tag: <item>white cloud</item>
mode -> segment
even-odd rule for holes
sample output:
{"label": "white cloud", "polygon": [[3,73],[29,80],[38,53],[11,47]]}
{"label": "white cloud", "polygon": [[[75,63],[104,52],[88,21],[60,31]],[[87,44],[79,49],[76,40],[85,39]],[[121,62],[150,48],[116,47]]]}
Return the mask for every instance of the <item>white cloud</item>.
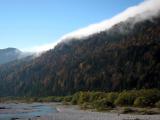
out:
{"label": "white cloud", "polygon": [[137,21],[140,21],[148,18],[152,18],[154,16],[159,12],[160,8],[160,0],[145,0],[145,1],[135,6],[131,7],[127,9],[121,13],[117,15],[110,19],[102,21],[102,22],[94,24],[89,25],[89,26],[72,32],[61,37],[56,43],[52,43],[40,46],[37,46],[30,49],[31,50],[38,52],[39,51],[45,51],[55,47],[54,46],[58,43],[58,42],[67,40],[71,38],[78,38],[85,37],[92,34],[109,29],[110,28],[114,25],[120,22],[127,20],[128,18],[136,16],[138,14],[140,14],[140,17],[138,17]]}
{"label": "white cloud", "polygon": [[24,51],[33,52],[41,52],[46,51],[50,49],[54,48],[54,46],[59,42],[53,42],[55,43],[42,44],[44,45],[37,46],[31,47],[33,48],[28,48],[24,49]]}

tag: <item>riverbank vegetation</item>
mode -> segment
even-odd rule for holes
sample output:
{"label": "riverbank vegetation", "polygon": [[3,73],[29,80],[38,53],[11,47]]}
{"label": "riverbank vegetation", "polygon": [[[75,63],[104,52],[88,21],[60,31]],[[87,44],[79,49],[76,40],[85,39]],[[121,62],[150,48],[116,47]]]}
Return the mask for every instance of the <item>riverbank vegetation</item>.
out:
{"label": "riverbank vegetation", "polygon": [[66,99],[65,97],[64,101],[66,102],[70,102],[73,104],[77,104],[81,106],[83,108],[94,108],[98,110],[104,110],[117,107],[117,106],[122,107],[139,107],[143,108],[148,107],[156,107],[160,108],[160,90],[156,89],[151,89],[145,90],[147,89],[144,89],[140,90],[134,90],[118,92],[80,92],[76,93],[69,99],[70,98]]}
{"label": "riverbank vegetation", "polygon": [[[98,92],[84,91],[78,92],[72,95],[68,96],[57,96],[37,97],[10,97],[0,98],[1,103],[2,102],[12,100],[12,101],[31,102],[61,102],[66,105],[70,104],[75,105],[79,105],[81,109],[93,109],[99,111],[105,111],[112,110],[119,107],[123,108],[123,113],[128,113],[135,112],[133,108],[156,108],[159,109],[160,107],[160,90],[156,89],[143,89],[139,90],[133,90],[118,92]],[[145,109],[143,109],[142,113],[143,112],[149,114],[151,112],[149,112]]]}

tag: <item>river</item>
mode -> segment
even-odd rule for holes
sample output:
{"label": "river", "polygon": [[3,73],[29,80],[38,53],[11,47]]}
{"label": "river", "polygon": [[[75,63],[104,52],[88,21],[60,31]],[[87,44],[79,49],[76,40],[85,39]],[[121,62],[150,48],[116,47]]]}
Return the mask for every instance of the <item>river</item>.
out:
{"label": "river", "polygon": [[48,116],[52,115],[52,114],[57,112],[56,108],[51,105],[47,103],[33,103],[29,104],[25,103],[6,103],[2,104],[1,102],[0,107],[0,120],[20,120],[18,119],[23,120],[29,120],[43,116]]}

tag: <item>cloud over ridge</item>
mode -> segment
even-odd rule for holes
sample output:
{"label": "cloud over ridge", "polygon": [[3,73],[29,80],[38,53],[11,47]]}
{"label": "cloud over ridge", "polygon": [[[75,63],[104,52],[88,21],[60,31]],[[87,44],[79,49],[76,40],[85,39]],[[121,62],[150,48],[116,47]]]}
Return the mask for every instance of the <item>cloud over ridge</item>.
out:
{"label": "cloud over ridge", "polygon": [[144,0],[143,2],[135,6],[130,7],[126,9],[126,10],[115,16],[110,19],[105,20],[99,23],[93,24],[90,25],[84,28],[74,31],[63,36],[59,39],[58,38],[57,42],[44,45],[40,46],[36,46],[30,49],[32,51],[40,52],[48,50],[54,48],[55,45],[60,42],[63,41],[73,38],[79,38],[88,36],[93,34],[99,32],[106,30],[110,28],[114,25],[120,22],[126,21],[129,18],[137,16],[135,15],[140,15],[136,20],[135,22],[138,22],[147,19],[149,19],[155,16],[159,13],[160,9],[160,0]]}

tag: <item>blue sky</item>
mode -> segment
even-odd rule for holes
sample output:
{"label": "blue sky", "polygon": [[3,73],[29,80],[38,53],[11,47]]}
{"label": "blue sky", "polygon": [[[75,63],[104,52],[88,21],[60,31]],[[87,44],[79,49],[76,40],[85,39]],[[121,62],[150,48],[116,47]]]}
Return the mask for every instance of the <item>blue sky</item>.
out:
{"label": "blue sky", "polygon": [[59,38],[65,34],[84,27],[97,22],[110,18],[119,13],[123,11],[127,8],[136,5],[144,0],[0,0],[0,48],[14,47],[18,48],[22,50],[49,43],[54,42]]}

